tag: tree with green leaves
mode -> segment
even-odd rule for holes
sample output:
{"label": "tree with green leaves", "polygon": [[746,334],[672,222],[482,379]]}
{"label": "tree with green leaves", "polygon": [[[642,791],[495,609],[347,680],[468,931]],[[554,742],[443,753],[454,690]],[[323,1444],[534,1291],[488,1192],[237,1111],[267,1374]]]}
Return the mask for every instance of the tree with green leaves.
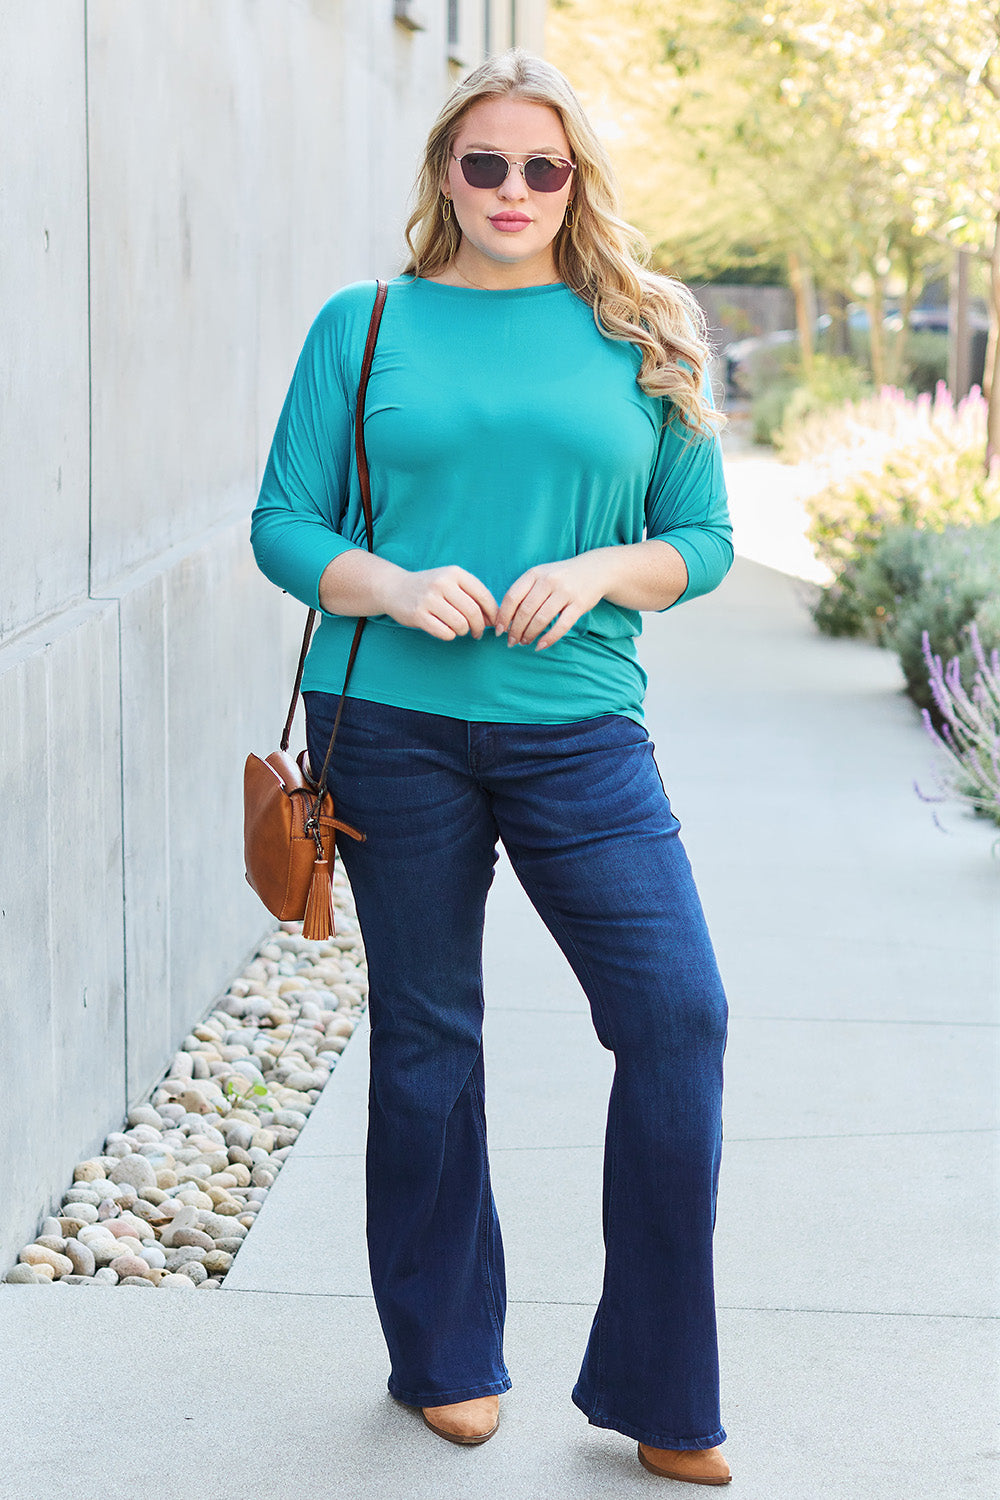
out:
{"label": "tree with green leaves", "polygon": [[778,0],[758,6],[714,0],[552,0],[549,52],[571,73],[610,141],[625,183],[629,211],[652,237],[661,259],[689,278],[744,260],[784,257],[796,296],[803,359],[809,363],[814,282],[841,299],[863,293],[868,301],[875,382],[897,377],[900,349],[883,337],[885,294],[892,283],[901,291],[901,325],[928,275],[938,274],[952,246],[963,245],[993,260],[992,333],[987,373],[991,391],[990,451],[1000,451],[1000,249],[997,244],[1000,207],[1000,104],[998,70],[999,8],[976,0]]}
{"label": "tree with green leaves", "polygon": [[756,20],[759,46],[778,50],[789,59],[789,88],[800,104],[820,90],[841,102],[851,137],[870,158],[891,173],[912,202],[914,234],[924,239],[968,250],[989,266],[991,329],[985,380],[989,399],[988,456],[1000,455],[1000,5],[979,0],[773,0]]}

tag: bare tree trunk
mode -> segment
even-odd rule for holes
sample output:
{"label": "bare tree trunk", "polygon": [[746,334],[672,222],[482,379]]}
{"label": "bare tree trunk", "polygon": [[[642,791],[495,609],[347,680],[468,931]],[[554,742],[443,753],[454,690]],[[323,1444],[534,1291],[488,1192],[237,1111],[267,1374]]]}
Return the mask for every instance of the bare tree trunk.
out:
{"label": "bare tree trunk", "polygon": [[901,326],[898,331],[894,332],[886,352],[886,379],[889,384],[899,386],[903,382],[905,356],[909,337],[909,319],[916,301],[919,288],[922,278],[908,258],[906,268],[906,281],[900,311]]}
{"label": "bare tree trunk", "polygon": [[788,254],[789,278],[794,296],[802,369],[806,382],[810,379],[813,370],[815,347],[816,299],[814,282],[808,258],[797,250],[791,250]]}
{"label": "bare tree trunk", "polygon": [[970,362],[969,277],[970,253],[960,248],[955,251],[952,271],[949,279],[948,362],[948,384],[953,400],[958,401],[968,394],[971,382]]}
{"label": "bare tree trunk", "polygon": [[828,304],[831,320],[829,348],[831,353],[835,356],[845,357],[851,355],[850,334],[848,319],[848,298],[844,292],[839,290],[832,290],[828,296]]}
{"label": "bare tree trunk", "polygon": [[991,262],[990,293],[990,332],[984,374],[984,389],[988,402],[986,464],[988,470],[994,459],[1000,457],[1000,213],[998,213],[994,231],[994,241]]}
{"label": "bare tree trunk", "polygon": [[867,300],[869,319],[871,372],[874,386],[879,391],[886,383],[885,339],[884,332],[884,278],[872,271],[872,290]]}

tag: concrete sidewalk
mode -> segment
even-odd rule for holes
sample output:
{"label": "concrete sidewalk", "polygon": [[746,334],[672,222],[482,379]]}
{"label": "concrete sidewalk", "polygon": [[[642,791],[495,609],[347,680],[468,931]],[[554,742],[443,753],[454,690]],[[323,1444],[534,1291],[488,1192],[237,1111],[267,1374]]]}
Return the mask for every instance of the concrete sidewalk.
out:
{"label": "concrete sidewalk", "polygon": [[[643,655],[650,672],[649,721],[663,777],[681,819],[728,985],[732,1009],[717,1247],[726,1449],[743,1500],[981,1500],[995,1492],[987,1455],[996,1444],[996,1096],[998,863],[990,826],[956,815],[946,836],[911,790],[914,777],[926,779],[931,751],[887,653],[815,636],[793,579],[743,560],[719,593],[649,621]],[[514,1380],[496,1439],[470,1451],[439,1442],[385,1394],[386,1360],[368,1286],[362,1231],[365,1035],[356,1033],[219,1294],[162,1295],[0,1286],[5,1379],[0,1397],[0,1494],[7,1500],[179,1500],[202,1494],[281,1500],[368,1497],[372,1500],[591,1500],[688,1491],[642,1472],[630,1441],[592,1428],[568,1401],[601,1282],[600,1149],[611,1061],[596,1042],[577,984],[503,866],[489,907],[487,1059],[495,1187],[508,1251],[508,1359]]]}

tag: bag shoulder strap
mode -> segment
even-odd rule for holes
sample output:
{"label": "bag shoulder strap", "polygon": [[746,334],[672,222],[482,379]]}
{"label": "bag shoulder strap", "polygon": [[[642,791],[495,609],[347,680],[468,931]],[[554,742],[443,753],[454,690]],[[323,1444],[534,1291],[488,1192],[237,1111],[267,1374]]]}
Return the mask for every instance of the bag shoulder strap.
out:
{"label": "bag shoulder strap", "polygon": [[[368,550],[373,552],[373,518],[369,471],[363,429],[366,393],[388,286],[386,281],[379,279],[362,362],[355,412],[354,431],[355,453],[363,506]],[[297,706],[305,663],[318,611],[309,609],[289,708],[280,742],[282,752],[288,749],[292,726]],[[341,696],[341,710],[366,620],[360,617],[356,626]],[[320,788],[325,787],[325,775],[340,717],[339,709],[322,774],[317,783]]]}

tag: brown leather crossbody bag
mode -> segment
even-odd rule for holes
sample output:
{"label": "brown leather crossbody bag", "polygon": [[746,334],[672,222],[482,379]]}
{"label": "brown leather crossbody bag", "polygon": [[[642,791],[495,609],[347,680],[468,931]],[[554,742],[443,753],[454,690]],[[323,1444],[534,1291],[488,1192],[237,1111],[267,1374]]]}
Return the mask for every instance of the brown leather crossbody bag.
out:
{"label": "brown leather crossbody bag", "polygon": [[[314,781],[306,772],[306,751],[294,758],[288,748],[306,657],[318,611],[309,609],[291,700],[278,750],[263,759],[251,753],[244,768],[244,843],[246,879],[272,915],[283,921],[303,921],[303,937],[323,941],[334,932],[332,876],[337,832],[361,841],[365,835],[337,818],[326,780],[350,680],[366,621],[364,616],[357,621],[337,712],[322,769]],[[366,392],[388,285],[380,279],[369,326],[358,389],[354,424],[355,452],[364,512],[367,547],[373,551],[373,523],[369,473],[363,429]]]}

